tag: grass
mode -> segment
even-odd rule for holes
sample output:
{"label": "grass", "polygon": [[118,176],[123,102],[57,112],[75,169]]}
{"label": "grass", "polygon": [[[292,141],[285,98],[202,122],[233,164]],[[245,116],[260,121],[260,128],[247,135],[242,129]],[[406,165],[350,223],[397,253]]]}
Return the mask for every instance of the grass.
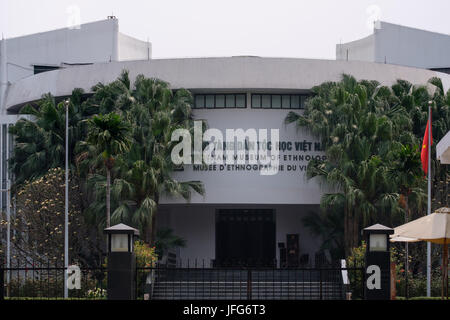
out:
{"label": "grass", "polygon": [[[428,297],[424,296],[422,297],[411,297],[407,300],[413,300],[411,301],[417,300],[415,301],[420,300],[441,300],[441,297]],[[406,300],[406,298],[404,297],[398,297],[400,296],[396,297],[396,300]]]}

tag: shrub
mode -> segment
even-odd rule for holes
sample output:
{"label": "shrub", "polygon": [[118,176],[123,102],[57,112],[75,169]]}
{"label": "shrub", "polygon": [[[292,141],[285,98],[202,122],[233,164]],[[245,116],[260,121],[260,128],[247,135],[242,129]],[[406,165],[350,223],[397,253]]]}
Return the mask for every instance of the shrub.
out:
{"label": "shrub", "polygon": [[147,244],[140,240],[134,243],[134,251],[136,255],[136,263],[138,267],[153,267],[155,266],[158,259],[158,257],[155,251],[155,247],[151,247]]}

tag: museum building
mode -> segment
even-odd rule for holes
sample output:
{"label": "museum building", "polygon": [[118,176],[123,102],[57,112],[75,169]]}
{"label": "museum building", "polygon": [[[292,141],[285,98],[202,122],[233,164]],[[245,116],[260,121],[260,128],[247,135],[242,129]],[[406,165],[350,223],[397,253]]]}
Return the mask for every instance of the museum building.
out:
{"label": "museum building", "polygon": [[[362,79],[376,80],[384,85],[391,85],[399,78],[421,86],[433,77],[440,77],[447,91],[450,85],[450,75],[444,73],[450,66],[450,36],[380,22],[374,29],[374,34],[367,39],[337,46],[337,60],[286,58],[270,58],[247,56],[202,58],[152,59],[150,43],[135,39],[118,32],[117,18],[82,25],[77,29],[61,29],[2,41],[1,59],[0,180],[4,190],[8,179],[7,160],[11,153],[13,142],[6,128],[17,121],[20,108],[26,104],[38,101],[45,92],[59,98],[68,97],[74,88],[81,88],[88,94],[97,82],[108,83],[114,81],[123,70],[128,70],[132,82],[138,74],[167,81],[174,90],[181,88],[189,89],[194,97],[194,118],[206,120],[209,127],[224,132],[228,129],[279,129],[279,173],[272,175],[262,175],[251,166],[185,166],[184,170],[173,174],[178,180],[202,180],[206,192],[204,196],[194,194],[189,203],[179,199],[163,198],[158,212],[159,227],[171,227],[176,235],[185,238],[188,246],[177,250],[177,260],[184,265],[219,265],[252,263],[258,261],[268,264],[276,261],[278,267],[284,263],[316,265],[330,259],[329,254],[320,250],[321,240],[306,227],[302,221],[308,214],[318,212],[321,196],[326,191],[319,181],[306,179],[306,167],[311,158],[324,156],[318,139],[292,125],[284,125],[284,119],[290,111],[302,112],[313,87],[327,81],[339,81],[344,73]],[[421,36],[421,41],[435,44],[432,50],[414,56],[414,34]],[[390,41],[404,38],[410,47],[404,52],[392,49]],[[441,43],[447,56],[434,56]],[[6,207],[6,194],[3,192],[0,202],[2,209]],[[407,56],[405,65],[401,65],[401,54]],[[424,63],[430,59],[437,63]]]}

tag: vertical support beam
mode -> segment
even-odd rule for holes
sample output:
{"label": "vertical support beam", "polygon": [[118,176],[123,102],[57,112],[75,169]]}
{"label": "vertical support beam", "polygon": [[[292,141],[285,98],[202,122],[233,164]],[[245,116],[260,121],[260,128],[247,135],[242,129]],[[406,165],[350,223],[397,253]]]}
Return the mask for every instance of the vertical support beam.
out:
{"label": "vertical support beam", "polygon": [[252,300],[252,270],[249,268],[248,267],[247,274],[247,300]]}
{"label": "vertical support beam", "polygon": [[0,46],[0,114],[6,114],[6,105],[5,107],[6,99],[6,93],[8,84],[7,73],[7,54],[6,50],[7,42],[6,38],[5,38],[2,33],[2,40]]}
{"label": "vertical support beam", "polygon": [[[11,188],[11,183],[9,169],[9,160],[10,156],[9,147],[9,125],[7,122],[5,131],[6,139],[6,167],[6,186],[7,192],[6,203],[7,225],[7,268],[10,268],[11,246]],[[7,278],[8,292],[9,294],[10,274],[10,269],[7,272]]]}
{"label": "vertical support beam", "polygon": [[3,262],[2,260],[0,267],[0,301],[4,300],[4,275]]}
{"label": "vertical support beam", "polygon": [[65,127],[66,125],[65,132],[65,136],[66,134],[65,141],[65,215],[64,238],[64,269],[65,267],[64,274],[64,298],[68,298],[67,277],[68,279],[68,249],[69,245],[68,240],[68,207],[69,201],[68,197],[69,187],[69,168],[68,157],[69,151],[68,149],[69,145],[68,141],[69,133],[69,101],[67,100],[64,102],[66,111],[65,118],[66,116]]}
{"label": "vertical support beam", "polygon": [[[431,140],[432,130],[429,130],[428,139],[428,196],[427,211],[427,215],[431,215]],[[427,241],[427,297],[431,297],[431,243]],[[428,111],[430,124],[432,123],[432,119],[431,112],[432,101],[429,101],[429,107]],[[433,129],[431,125],[429,129]]]}

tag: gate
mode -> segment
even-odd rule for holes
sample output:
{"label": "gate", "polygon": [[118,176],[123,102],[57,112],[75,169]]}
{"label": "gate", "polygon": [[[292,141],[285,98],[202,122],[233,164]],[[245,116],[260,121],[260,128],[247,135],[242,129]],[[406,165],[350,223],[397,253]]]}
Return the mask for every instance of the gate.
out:
{"label": "gate", "polygon": [[136,297],[141,298],[145,297],[155,300],[345,300],[347,292],[352,292],[352,299],[363,299],[364,268],[344,268],[340,267],[318,268],[293,268],[285,269],[254,267],[213,268],[199,267],[169,267],[160,265],[154,268],[137,268],[137,292]]}

